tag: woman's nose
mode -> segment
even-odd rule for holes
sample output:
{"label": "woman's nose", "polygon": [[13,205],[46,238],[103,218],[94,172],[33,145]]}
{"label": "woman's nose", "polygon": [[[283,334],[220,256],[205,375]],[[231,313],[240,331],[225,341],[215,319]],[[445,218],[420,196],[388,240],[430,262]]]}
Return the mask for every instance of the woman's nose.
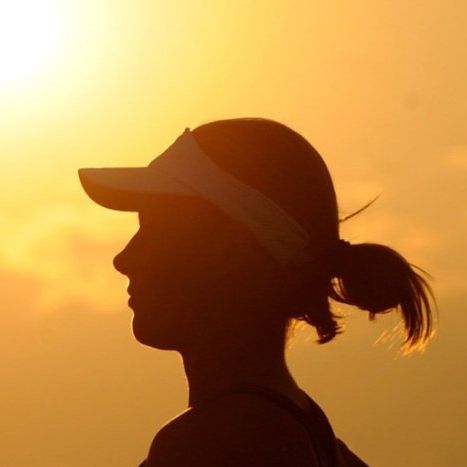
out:
{"label": "woman's nose", "polygon": [[138,231],[128,242],[122,251],[115,256],[113,260],[113,264],[116,270],[121,273],[128,276],[137,266],[137,262],[141,252],[141,243],[138,239],[140,238]]}
{"label": "woman's nose", "polygon": [[115,269],[122,274],[127,275],[128,270],[127,269],[127,268],[126,248],[119,253],[115,256],[113,260],[113,264]]}

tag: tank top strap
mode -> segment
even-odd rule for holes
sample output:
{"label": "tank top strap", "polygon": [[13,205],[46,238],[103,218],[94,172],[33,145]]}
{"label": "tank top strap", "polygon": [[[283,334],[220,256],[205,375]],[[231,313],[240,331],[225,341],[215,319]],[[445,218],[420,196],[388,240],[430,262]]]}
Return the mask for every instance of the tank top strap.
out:
{"label": "tank top strap", "polygon": [[320,467],[336,467],[338,462],[337,453],[337,441],[330,423],[324,412],[319,406],[309,395],[304,392],[309,402],[309,409],[305,411],[290,399],[279,392],[266,387],[250,384],[240,384],[231,387],[219,392],[204,402],[207,403],[233,393],[249,393],[261,397],[266,398],[287,411],[299,421],[306,429],[309,435],[310,440],[319,459],[320,463]]}

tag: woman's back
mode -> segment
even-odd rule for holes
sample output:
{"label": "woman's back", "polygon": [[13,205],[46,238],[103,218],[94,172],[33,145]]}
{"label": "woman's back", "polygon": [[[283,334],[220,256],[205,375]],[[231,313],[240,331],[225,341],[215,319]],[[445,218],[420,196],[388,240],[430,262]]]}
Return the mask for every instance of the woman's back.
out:
{"label": "woman's back", "polygon": [[363,467],[367,465],[351,452],[341,441],[336,439],[325,414],[308,395],[309,408],[306,412],[285,396],[268,388],[249,385],[241,385],[224,391],[197,408],[186,411],[163,428],[154,439],[148,458],[140,467],[164,466],[173,465],[179,467],[189,466],[194,467],[227,466],[326,467]]}

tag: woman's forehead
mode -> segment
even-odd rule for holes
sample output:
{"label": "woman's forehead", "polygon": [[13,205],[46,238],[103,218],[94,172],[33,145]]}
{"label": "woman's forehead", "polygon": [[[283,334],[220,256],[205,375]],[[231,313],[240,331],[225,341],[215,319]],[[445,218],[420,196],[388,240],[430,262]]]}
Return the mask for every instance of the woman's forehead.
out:
{"label": "woman's forehead", "polygon": [[145,207],[140,209],[138,212],[138,219],[140,223],[147,223],[156,221],[160,221],[168,218],[171,213],[174,218],[176,212],[182,213],[184,208],[178,207],[176,209],[163,205],[159,206]]}
{"label": "woman's forehead", "polygon": [[138,216],[150,217],[167,212],[170,212],[175,209],[183,209],[188,206],[192,203],[188,197],[175,196],[163,195],[159,195],[152,200],[139,208],[138,212]]}
{"label": "woman's forehead", "polygon": [[204,200],[200,198],[190,197],[183,197],[162,197],[149,205],[143,207],[138,210],[138,219],[140,223],[155,222],[188,217],[192,215],[200,216],[204,214],[212,213],[213,208]]}

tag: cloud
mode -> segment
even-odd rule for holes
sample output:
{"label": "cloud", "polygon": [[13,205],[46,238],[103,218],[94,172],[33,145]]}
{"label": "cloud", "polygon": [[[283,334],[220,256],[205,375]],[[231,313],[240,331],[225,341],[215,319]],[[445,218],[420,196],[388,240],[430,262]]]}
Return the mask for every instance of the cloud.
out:
{"label": "cloud", "polygon": [[[126,278],[113,269],[112,259],[124,245],[125,228],[121,228],[125,222],[129,227],[128,219],[106,224],[104,217],[88,212],[77,212],[65,205],[49,205],[16,222],[15,229],[4,230],[6,238],[0,250],[0,266],[14,276],[26,276],[36,284],[36,308],[44,312],[60,308],[71,302],[80,302],[90,307],[104,311],[110,311],[123,308],[126,300],[125,286]],[[13,288],[20,294],[27,293],[27,289],[20,290],[20,284]],[[3,224],[12,223],[4,219]]]}

